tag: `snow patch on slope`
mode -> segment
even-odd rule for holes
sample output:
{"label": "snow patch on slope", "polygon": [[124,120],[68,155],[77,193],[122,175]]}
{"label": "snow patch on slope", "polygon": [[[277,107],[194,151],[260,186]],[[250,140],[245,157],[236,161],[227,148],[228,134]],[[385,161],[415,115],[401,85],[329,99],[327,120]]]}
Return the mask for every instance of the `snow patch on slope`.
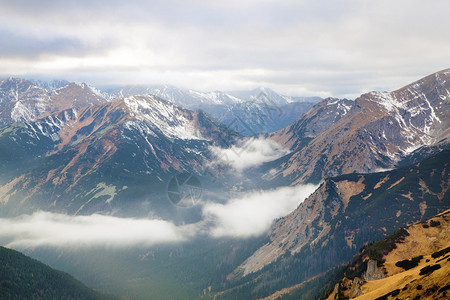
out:
{"label": "snow patch on slope", "polygon": [[[153,132],[158,129],[162,131],[163,134],[171,138],[188,139],[204,139],[195,128],[193,122],[186,117],[187,112],[186,112],[172,104],[158,99],[152,96],[146,97],[132,96],[124,99],[125,104],[130,110],[132,117],[133,117],[140,121],[144,121],[151,125]],[[129,126],[137,126],[139,125],[135,122],[127,124]],[[140,128],[144,132],[148,130]]]}
{"label": "snow patch on slope", "polygon": [[14,107],[11,112],[11,118],[15,121],[24,121],[33,120],[36,116],[31,110],[19,101],[15,103]]}
{"label": "snow patch on slope", "polygon": [[437,116],[433,107],[424,93],[420,91],[420,85],[416,84],[406,90],[412,97],[402,98],[397,98],[393,93],[383,92],[370,92],[368,99],[372,99],[379,105],[385,109],[397,122],[402,132],[402,136],[405,138],[407,145],[399,148],[400,152],[404,154],[408,154],[425,145],[430,145],[433,141],[433,124],[442,122]]}

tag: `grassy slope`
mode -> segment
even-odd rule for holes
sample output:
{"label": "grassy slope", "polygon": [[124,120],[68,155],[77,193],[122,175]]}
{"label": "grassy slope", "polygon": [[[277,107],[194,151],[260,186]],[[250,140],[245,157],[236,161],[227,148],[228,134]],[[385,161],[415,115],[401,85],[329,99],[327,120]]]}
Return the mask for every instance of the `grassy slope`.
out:
{"label": "grassy slope", "polygon": [[[339,290],[335,289],[327,299],[335,299],[337,293],[339,299],[348,299],[357,296],[356,299],[387,299],[391,297],[402,299],[409,297],[413,299],[424,298],[445,299],[449,296],[450,280],[448,276],[450,269],[449,253],[450,249],[450,209],[426,221],[400,230],[396,233],[363,249],[344,269],[341,276],[334,278],[331,282],[339,284]],[[361,278],[366,269],[368,259],[379,260],[379,265],[385,273],[386,278],[370,281],[362,281],[362,284],[355,284],[354,278]],[[355,294],[355,289],[362,291]]]}

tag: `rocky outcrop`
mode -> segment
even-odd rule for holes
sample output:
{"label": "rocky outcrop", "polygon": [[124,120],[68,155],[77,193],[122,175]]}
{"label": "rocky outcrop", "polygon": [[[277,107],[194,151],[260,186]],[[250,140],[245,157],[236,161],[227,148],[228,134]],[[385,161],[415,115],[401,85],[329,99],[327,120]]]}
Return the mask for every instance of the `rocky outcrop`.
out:
{"label": "rocky outcrop", "polygon": [[383,271],[380,267],[377,266],[377,262],[375,260],[371,259],[370,258],[367,262],[367,269],[365,273],[363,274],[362,278],[366,281],[371,281],[381,279],[385,277],[385,275]]}

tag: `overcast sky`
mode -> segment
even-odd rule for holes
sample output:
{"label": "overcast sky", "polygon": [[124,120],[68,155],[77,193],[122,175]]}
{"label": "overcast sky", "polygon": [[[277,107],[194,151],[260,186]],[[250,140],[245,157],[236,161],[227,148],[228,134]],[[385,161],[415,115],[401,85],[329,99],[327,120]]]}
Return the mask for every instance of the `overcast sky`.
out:
{"label": "overcast sky", "polygon": [[131,1],[103,0],[52,1],[48,0],[0,0],[0,76],[36,77],[40,76],[86,82],[96,86],[114,84],[149,84],[166,83],[205,91],[250,89],[261,86],[269,87],[284,94],[353,97],[371,90],[393,90],[436,71],[450,67],[450,0],[327,0],[231,0],[221,1],[189,0],[183,1],[169,0]]}

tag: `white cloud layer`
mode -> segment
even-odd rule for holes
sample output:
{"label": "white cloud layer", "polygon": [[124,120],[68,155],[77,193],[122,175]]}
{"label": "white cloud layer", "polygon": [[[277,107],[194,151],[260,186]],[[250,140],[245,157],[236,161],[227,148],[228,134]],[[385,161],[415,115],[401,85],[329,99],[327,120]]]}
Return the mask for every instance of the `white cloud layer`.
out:
{"label": "white cloud layer", "polygon": [[256,167],[266,162],[272,161],[289,153],[289,150],[285,149],[280,145],[274,141],[261,138],[251,137],[253,138],[244,139],[237,144],[225,149],[220,147],[212,146],[211,151],[221,163],[224,163],[232,167],[239,172],[251,167]]}
{"label": "white cloud layer", "polygon": [[85,246],[117,246],[122,247],[136,245],[148,245],[181,241],[188,237],[187,232],[169,222],[161,220],[133,219],[129,219],[100,215],[96,214],[88,216],[71,216],[60,214],[40,211],[29,215],[24,215],[16,218],[4,219],[0,219],[0,239],[5,240],[10,240],[8,246],[15,247],[44,246],[60,246],[64,247]]}
{"label": "white cloud layer", "polygon": [[197,223],[181,226],[177,226],[170,222],[158,219],[142,219],[122,218],[95,214],[87,216],[75,216],[46,212],[36,212],[31,215],[24,215],[14,218],[0,218],[0,243],[8,246],[21,248],[41,246],[62,247],[113,247],[146,246],[168,243],[182,242],[200,235],[208,235],[212,237],[233,237],[237,238],[260,235],[268,230],[274,219],[284,216],[290,212],[310,194],[314,191],[315,187],[311,185],[284,187],[273,190],[248,193],[230,200],[226,204],[204,203],[203,212],[204,219]]}
{"label": "white cloud layer", "polygon": [[256,236],[262,234],[268,230],[274,219],[282,217],[292,211],[307,197],[318,187],[311,185],[300,185],[293,187],[283,187],[269,191],[261,191],[250,193],[238,198],[229,200],[226,204],[220,204],[214,203],[206,204],[203,211],[206,216],[213,218],[215,224],[210,230],[210,234],[215,237],[245,237]]}
{"label": "white cloud layer", "polygon": [[450,17],[450,0],[389,0],[367,1],[343,0],[330,1],[304,0],[223,1],[139,0],[122,1],[110,0],[48,1],[12,1],[0,0],[0,62],[2,75],[30,76],[41,75],[65,77],[70,80],[85,80],[94,85],[104,84],[167,83],[202,90],[227,90],[246,89],[265,86],[286,94],[328,96],[354,96],[373,89],[392,90],[428,74],[448,67],[448,54],[450,50]]}

